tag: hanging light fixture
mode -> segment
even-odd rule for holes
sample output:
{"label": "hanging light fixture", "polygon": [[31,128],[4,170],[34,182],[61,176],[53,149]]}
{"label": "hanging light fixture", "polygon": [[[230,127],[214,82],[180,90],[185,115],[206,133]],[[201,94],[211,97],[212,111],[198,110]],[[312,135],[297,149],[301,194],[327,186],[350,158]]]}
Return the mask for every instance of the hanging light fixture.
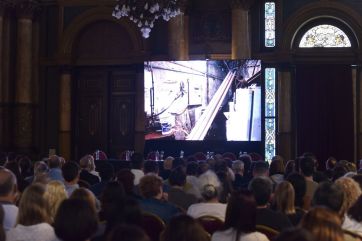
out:
{"label": "hanging light fixture", "polygon": [[182,14],[179,2],[182,0],[117,0],[118,2],[113,11],[113,16],[117,18],[127,17],[137,25],[140,29],[144,38],[148,38],[156,20],[162,17],[165,21],[169,21],[171,18],[175,17],[180,14]]}

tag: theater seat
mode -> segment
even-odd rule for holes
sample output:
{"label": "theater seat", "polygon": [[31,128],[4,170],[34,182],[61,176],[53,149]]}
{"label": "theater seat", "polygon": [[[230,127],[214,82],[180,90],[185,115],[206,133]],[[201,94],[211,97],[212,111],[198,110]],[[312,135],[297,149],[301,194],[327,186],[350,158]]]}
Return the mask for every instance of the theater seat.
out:
{"label": "theater seat", "polygon": [[279,233],[280,232],[270,227],[263,225],[256,225],[256,231],[257,231],[266,235],[270,241],[276,240],[274,239],[277,237]]}
{"label": "theater seat", "polygon": [[150,237],[151,241],[159,241],[161,233],[162,233],[165,228],[165,224],[163,220],[159,217],[151,213],[146,213],[146,212],[142,214],[142,221],[141,223],[142,227],[149,237]]}
{"label": "theater seat", "polygon": [[216,217],[212,216],[202,216],[198,218],[197,219],[197,220],[201,225],[204,229],[206,231],[211,235],[216,231],[220,230],[223,227],[224,223],[222,220]]}

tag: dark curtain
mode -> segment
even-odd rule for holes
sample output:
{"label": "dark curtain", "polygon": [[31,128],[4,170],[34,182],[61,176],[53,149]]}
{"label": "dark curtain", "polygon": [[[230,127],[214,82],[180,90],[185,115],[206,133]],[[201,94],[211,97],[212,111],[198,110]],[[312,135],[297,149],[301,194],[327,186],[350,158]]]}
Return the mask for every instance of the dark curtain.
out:
{"label": "dark curtain", "polygon": [[353,161],[354,141],[353,113],[352,76],[351,66],[345,65],[297,65],[296,72],[296,107],[297,145],[297,154],[300,155],[304,152],[313,152],[317,157],[320,163],[323,164],[329,156],[333,156],[339,160],[342,159]]}

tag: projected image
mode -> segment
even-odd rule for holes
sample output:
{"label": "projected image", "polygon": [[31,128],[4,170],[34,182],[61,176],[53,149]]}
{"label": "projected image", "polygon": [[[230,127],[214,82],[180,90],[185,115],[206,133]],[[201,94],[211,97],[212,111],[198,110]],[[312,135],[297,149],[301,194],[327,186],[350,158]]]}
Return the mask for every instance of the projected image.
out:
{"label": "projected image", "polygon": [[261,60],[228,60],[222,61],[206,60],[204,61],[157,61],[145,62],[144,72],[145,100],[146,129],[145,140],[155,139],[188,140],[198,141],[207,140],[242,141],[261,141]]}

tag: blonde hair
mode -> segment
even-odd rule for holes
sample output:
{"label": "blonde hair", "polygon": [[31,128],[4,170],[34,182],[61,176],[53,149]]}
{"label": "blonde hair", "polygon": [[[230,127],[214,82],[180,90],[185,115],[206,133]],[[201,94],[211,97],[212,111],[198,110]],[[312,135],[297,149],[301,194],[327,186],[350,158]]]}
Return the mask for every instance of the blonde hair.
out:
{"label": "blonde hair", "polygon": [[84,201],[88,202],[91,207],[92,207],[94,211],[97,211],[96,199],[94,195],[91,191],[86,188],[78,188],[74,190],[69,198],[72,199],[84,200]]}
{"label": "blonde hair", "polygon": [[362,193],[359,184],[351,178],[347,177],[341,177],[335,181],[335,184],[340,187],[343,191],[344,195],[342,206],[339,213],[342,218],[344,215],[352,205],[356,202],[358,198],[361,194]]}
{"label": "blonde hair", "polygon": [[44,197],[45,191],[45,186],[41,184],[37,183],[33,184],[26,188],[21,197],[19,205],[19,210],[17,218],[17,223],[22,225],[27,226],[33,225],[41,223],[51,223],[51,218],[49,209],[49,205],[47,201]]}
{"label": "blonde hair", "polygon": [[59,181],[54,180],[49,182],[46,186],[46,190],[44,196],[44,198],[48,201],[50,208],[50,214],[53,219],[55,216],[59,206],[63,200],[67,199],[67,194],[65,190],[65,187],[63,183]]}
{"label": "blonde hair", "polygon": [[295,200],[295,192],[293,187],[290,182],[286,181],[284,181],[277,185],[274,195],[274,200],[277,210],[285,214],[294,214],[295,212],[295,208],[294,204]]}
{"label": "blonde hair", "polygon": [[305,229],[311,232],[311,233],[315,238],[315,240],[322,241],[344,241],[343,232],[341,226],[341,220],[338,215],[338,214],[326,208],[322,207],[315,207],[310,210],[307,214],[305,214],[301,221],[300,226]]}

